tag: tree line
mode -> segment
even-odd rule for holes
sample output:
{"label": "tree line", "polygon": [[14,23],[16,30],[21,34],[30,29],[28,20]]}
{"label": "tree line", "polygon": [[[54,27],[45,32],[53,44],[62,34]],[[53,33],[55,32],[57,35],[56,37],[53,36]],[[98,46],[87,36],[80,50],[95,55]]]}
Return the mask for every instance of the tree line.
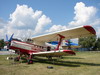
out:
{"label": "tree line", "polygon": [[95,36],[91,36],[89,37],[79,38],[79,41],[78,42],[82,49],[83,48],[87,48],[87,50],[92,51],[100,51],[100,37]]}
{"label": "tree line", "polygon": [[4,39],[1,39],[0,42],[0,49],[3,48],[4,48],[5,44]]}

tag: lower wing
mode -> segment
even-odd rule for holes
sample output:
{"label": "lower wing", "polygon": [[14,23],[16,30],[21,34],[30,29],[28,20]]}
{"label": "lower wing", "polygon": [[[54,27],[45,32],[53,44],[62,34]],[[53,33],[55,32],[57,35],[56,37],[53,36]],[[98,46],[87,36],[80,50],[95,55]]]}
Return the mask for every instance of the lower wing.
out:
{"label": "lower wing", "polygon": [[71,50],[58,50],[56,51],[51,51],[41,52],[33,53],[33,55],[38,56],[42,56],[46,57],[50,56],[54,57],[61,56],[74,55],[75,55],[75,52]]}

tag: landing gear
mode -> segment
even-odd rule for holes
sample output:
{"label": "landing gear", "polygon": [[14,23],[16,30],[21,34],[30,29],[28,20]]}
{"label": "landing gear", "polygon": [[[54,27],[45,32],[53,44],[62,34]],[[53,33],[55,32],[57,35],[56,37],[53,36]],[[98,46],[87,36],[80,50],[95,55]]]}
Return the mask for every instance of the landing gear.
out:
{"label": "landing gear", "polygon": [[14,60],[15,61],[19,61],[20,58],[19,57],[15,57]]}
{"label": "landing gear", "polygon": [[33,60],[30,59],[26,62],[29,64],[33,64]]}
{"label": "landing gear", "polygon": [[28,59],[27,60],[28,65],[29,64],[33,64],[32,55],[29,55]]}
{"label": "landing gear", "polygon": [[14,59],[15,62],[20,60],[20,59],[22,55],[23,54],[19,51],[15,50],[15,55],[16,53],[20,55],[16,57]]}
{"label": "landing gear", "polygon": [[[19,56],[14,58],[15,63],[16,62],[21,60],[20,59],[24,59],[25,56],[25,60],[27,60],[27,64],[33,64],[33,60],[32,59],[33,55],[31,54],[29,55],[20,53]],[[22,57],[23,57],[23,58],[22,58]]]}

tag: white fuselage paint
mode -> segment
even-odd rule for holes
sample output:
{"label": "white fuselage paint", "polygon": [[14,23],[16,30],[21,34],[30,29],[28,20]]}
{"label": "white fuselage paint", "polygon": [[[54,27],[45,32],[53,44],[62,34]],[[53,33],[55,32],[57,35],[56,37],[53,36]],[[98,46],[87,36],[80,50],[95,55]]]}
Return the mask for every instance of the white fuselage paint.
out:
{"label": "white fuselage paint", "polygon": [[19,48],[25,49],[28,50],[32,50],[32,45],[20,42],[14,41],[11,42],[11,46],[13,46]]}

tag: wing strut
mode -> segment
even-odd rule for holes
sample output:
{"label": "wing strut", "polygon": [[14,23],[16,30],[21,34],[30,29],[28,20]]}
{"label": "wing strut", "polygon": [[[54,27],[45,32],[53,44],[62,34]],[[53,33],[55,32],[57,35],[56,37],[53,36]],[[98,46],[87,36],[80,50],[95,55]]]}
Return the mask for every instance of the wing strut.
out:
{"label": "wing strut", "polygon": [[63,38],[65,38],[65,36],[58,34],[58,35],[60,38],[58,45],[56,49],[57,50],[59,50],[59,46],[60,46]]}

